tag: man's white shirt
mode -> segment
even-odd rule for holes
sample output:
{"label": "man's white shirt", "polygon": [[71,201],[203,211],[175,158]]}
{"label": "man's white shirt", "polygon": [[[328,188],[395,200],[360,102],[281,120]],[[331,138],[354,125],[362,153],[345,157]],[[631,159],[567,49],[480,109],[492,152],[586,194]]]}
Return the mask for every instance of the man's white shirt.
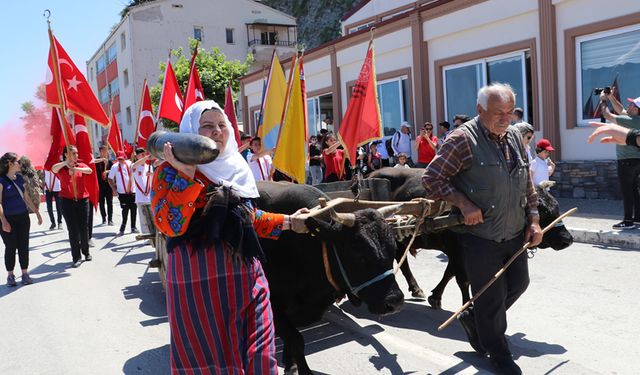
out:
{"label": "man's white shirt", "polygon": [[108,178],[115,180],[117,189],[118,194],[135,193],[136,191],[135,184],[132,180],[130,183],[131,173],[131,161],[126,160],[124,165],[122,165],[118,162],[114,163],[109,172]]}

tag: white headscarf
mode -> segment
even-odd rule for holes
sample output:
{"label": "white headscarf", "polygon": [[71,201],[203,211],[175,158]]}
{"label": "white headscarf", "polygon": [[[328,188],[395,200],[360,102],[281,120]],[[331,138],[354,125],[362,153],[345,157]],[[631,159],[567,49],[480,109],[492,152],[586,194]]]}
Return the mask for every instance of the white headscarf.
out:
{"label": "white headscarf", "polygon": [[257,198],[259,195],[254,177],[247,163],[238,150],[231,124],[223,110],[215,101],[211,100],[197,102],[190,106],[185,112],[179,128],[179,133],[184,133],[199,134],[200,120],[203,111],[207,109],[217,109],[222,113],[228,126],[224,130],[227,134],[227,142],[225,147],[215,160],[207,164],[197,165],[197,170],[203,174],[211,181],[218,184],[231,187],[234,192],[239,196],[245,198]]}

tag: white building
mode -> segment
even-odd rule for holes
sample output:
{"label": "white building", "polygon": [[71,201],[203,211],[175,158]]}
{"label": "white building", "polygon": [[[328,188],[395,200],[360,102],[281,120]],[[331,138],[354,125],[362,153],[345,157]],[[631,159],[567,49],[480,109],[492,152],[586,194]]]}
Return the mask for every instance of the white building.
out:
{"label": "white building", "polygon": [[[217,46],[230,59],[244,61],[248,53],[253,53],[255,58],[252,68],[261,70],[264,64],[269,64],[272,53],[275,47],[282,59],[291,56],[296,50],[297,39],[295,18],[253,0],[157,0],[132,7],[127,14],[114,28],[87,63],[87,78],[106,111],[112,98],[115,113],[125,138],[131,143],[134,138],[139,104],[143,82],[146,77],[150,87],[157,84],[160,72],[159,64],[166,61],[170,49],[182,48],[189,55],[188,38],[194,38],[201,41],[201,46],[207,50]],[[93,124],[94,145],[99,144],[106,130],[102,130],[97,124]]]}
{"label": "white building", "polygon": [[[596,101],[592,88],[609,86],[617,74],[622,98],[640,97],[640,2],[636,0],[612,0],[604,3],[596,0],[435,0],[410,1],[361,0],[342,20],[343,37],[305,52],[305,76],[309,101],[310,134],[314,134],[325,116],[331,116],[337,130],[347,106],[349,95],[365,56],[371,26],[375,26],[375,57],[381,113],[385,134],[392,134],[406,119],[413,127],[413,135],[426,120],[436,124],[457,114],[476,115],[475,102],[477,89],[488,81],[509,82],[517,92],[517,105],[525,109],[525,118],[536,127],[536,138],[548,138],[556,149],[554,158],[566,161],[615,159],[615,149],[609,145],[587,145],[589,115],[582,116],[589,98]],[[262,74],[247,74],[241,81],[243,107],[250,110],[243,114],[245,122],[255,129],[254,114],[261,104]],[[286,69],[291,64],[288,60],[283,62]]]}

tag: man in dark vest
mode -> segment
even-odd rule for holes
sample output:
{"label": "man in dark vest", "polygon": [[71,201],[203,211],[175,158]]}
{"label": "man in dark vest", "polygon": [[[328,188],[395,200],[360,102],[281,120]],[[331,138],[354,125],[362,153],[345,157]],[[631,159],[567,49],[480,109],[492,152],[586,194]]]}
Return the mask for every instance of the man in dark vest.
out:
{"label": "man in dark vest", "polygon": [[[477,293],[509,259],[529,240],[533,247],[541,242],[542,236],[537,208],[537,196],[530,177],[528,161],[520,134],[515,128],[509,126],[515,102],[515,95],[510,87],[504,84],[494,84],[479,89],[477,103],[478,116],[455,129],[448,137],[424,173],[423,182],[429,198],[447,200],[460,210],[464,218],[464,226],[460,227],[459,241],[463,249],[465,264],[473,294]],[[514,261],[503,275],[475,302],[473,307],[461,314],[459,320],[465,331],[474,350],[482,355],[489,354],[491,363],[502,374],[521,374],[521,370],[513,360],[505,335],[507,326],[506,311],[527,288],[529,281],[527,257],[524,253]]]}

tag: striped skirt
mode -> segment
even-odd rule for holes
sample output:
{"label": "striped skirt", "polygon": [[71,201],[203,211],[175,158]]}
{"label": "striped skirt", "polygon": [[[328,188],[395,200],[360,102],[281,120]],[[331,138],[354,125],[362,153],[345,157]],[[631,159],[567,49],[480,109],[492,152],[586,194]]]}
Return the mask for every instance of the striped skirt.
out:
{"label": "striped skirt", "polygon": [[277,362],[275,356],[275,336],[268,284],[260,262],[255,259],[249,263],[233,258],[229,251],[221,244],[194,252],[190,244],[183,243],[172,250],[168,257],[167,282],[167,297],[168,317],[171,334],[170,357],[172,374],[222,374],[226,375],[277,374]]}

